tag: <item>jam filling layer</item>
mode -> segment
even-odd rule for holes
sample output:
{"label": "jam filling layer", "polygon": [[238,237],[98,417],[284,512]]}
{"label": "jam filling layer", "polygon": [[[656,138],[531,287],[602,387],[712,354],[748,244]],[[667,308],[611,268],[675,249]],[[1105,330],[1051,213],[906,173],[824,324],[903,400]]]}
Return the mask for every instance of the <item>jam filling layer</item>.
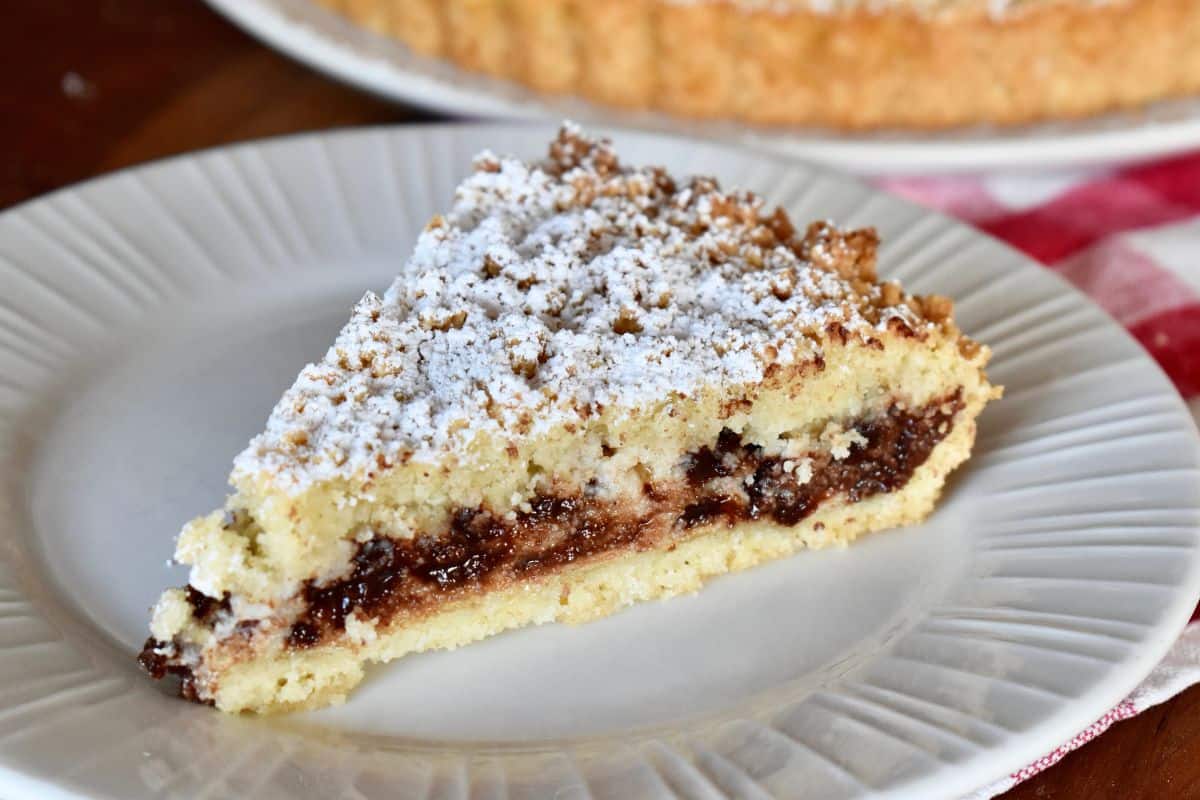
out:
{"label": "jam filling layer", "polygon": [[398,614],[422,611],[451,596],[491,588],[555,570],[582,559],[616,551],[657,549],[685,539],[699,526],[765,519],[788,527],[799,523],[829,499],[840,495],[853,502],[902,488],[951,428],[961,406],[961,391],[913,410],[893,404],[886,413],[854,425],[858,441],[843,460],[822,452],[795,459],[764,455],[762,447],[743,442],[737,434],[725,428],[714,445],[686,455],[686,481],[673,486],[644,485],[641,503],[592,497],[587,489],[574,495],[538,495],[518,514],[497,514],[484,507],[458,509],[443,535],[398,539],[379,537],[359,545],[350,576],[335,582],[305,587],[306,612],[291,628],[288,644],[298,648],[313,646],[344,628],[347,617],[356,612],[383,624]]}
{"label": "jam filling layer", "polygon": [[[951,430],[963,405],[960,391],[914,409],[894,403],[884,414],[859,421],[846,430],[858,433],[845,458],[837,459],[825,451],[792,458],[765,454],[763,449],[725,428],[714,443],[684,456],[685,479],[668,485],[645,484],[637,501],[600,498],[587,488],[572,494],[539,494],[517,513],[499,514],[485,507],[459,508],[441,535],[399,539],[377,537],[359,545],[348,577],[325,584],[308,583],[303,590],[305,610],[289,631],[287,646],[298,649],[314,646],[344,631],[347,618],[356,612],[383,625],[399,615],[418,615],[452,598],[499,587],[556,570],[573,562],[622,551],[664,549],[690,537],[699,526],[761,520],[793,527],[831,498],[842,497],[851,503],[902,488]],[[187,695],[191,677],[189,669],[172,665],[154,649],[162,644],[150,639],[138,661],[155,677],[179,673]],[[209,598],[187,587],[197,620],[207,624],[228,602]]]}
{"label": "jam filling layer", "polygon": [[[161,643],[151,637],[146,642],[137,660],[140,666],[153,678],[157,680],[172,674],[180,679],[178,690],[179,695],[185,699],[202,703],[212,703],[201,698],[197,689],[194,675],[190,667],[174,663],[167,655],[157,652]],[[218,600],[203,594],[189,585],[185,589],[187,601],[191,607],[193,617],[202,624],[211,625],[215,623],[217,613],[230,611],[229,594]]]}

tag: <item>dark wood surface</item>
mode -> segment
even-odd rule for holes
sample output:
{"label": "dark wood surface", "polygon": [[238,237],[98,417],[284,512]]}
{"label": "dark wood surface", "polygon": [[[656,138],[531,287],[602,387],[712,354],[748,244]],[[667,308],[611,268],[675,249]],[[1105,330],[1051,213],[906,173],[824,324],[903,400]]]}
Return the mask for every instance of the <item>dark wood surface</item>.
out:
{"label": "dark wood surface", "polygon": [[[208,10],[201,0],[4,0],[0,25],[0,208],[111,170],[178,153],[248,139],[315,129],[427,119],[431,116],[342,86],[267,49]],[[1135,718],[1116,725],[1107,733],[1006,795],[1007,800],[1159,800],[1166,798],[1200,798],[1200,687],[1196,688]]]}

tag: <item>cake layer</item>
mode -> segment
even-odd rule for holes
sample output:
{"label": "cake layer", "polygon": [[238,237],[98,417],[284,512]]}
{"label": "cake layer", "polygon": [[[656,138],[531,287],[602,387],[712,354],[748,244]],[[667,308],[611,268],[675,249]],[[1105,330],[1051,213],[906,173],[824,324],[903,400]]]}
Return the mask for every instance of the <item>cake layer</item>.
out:
{"label": "cake layer", "polygon": [[637,0],[453,0],[445,3],[411,0],[321,0],[356,21],[405,42],[417,52],[447,58],[468,69],[518,81],[542,92],[575,94],[615,106],[657,109],[689,117],[738,119],[763,124],[803,124],[855,129],[886,127],[934,128],[984,122],[1008,124],[1092,114],[1200,92],[1200,5],[1190,0],[1028,0],[997,3],[992,0],[794,0],[790,2]]}

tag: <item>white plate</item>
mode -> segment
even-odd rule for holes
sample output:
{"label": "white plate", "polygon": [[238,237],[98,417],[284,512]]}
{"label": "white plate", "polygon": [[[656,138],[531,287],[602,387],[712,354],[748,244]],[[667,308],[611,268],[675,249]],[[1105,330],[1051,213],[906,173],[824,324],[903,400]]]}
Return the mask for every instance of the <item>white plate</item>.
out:
{"label": "white plate", "polygon": [[523,630],[453,652],[420,655],[377,670],[344,707],[278,719],[230,718],[167,696],[134,665],[152,600],[186,576],[164,565],[180,522],[221,502],[230,458],[256,430],[301,365],[322,352],[364,288],[383,289],[425,220],[444,206],[473,153],[485,147],[535,156],[553,132],[546,127],[422,127],[299,137],[176,159],[60,192],[0,216],[0,793],[7,798],[330,797],[579,797],[955,797],[1034,760],[1090,723],[1139,682],[1182,628],[1200,588],[1200,459],[1193,423],[1166,379],[1128,336],[1074,290],[1016,253],[957,224],[841,178],[719,145],[620,132],[618,148],[632,162],[660,162],[677,172],[710,172],[785,204],[799,220],[823,217],[881,228],[883,273],[958,298],[961,322],[995,349],[994,376],[1009,393],[984,415],[976,457],[954,479],[941,508],[924,526],[868,537],[845,551],[810,553],[717,581],[697,596],[642,606],[590,625]]}
{"label": "white plate", "polygon": [[780,129],[688,121],[659,114],[623,112],[572,99],[548,99],[509,83],[474,75],[441,62],[417,56],[397,42],[361,29],[309,0],[208,0],[210,5],[270,45],[347,82],[425,108],[474,117],[574,119],[591,124],[615,124],[666,133],[710,138],[819,162],[860,173],[885,173],[1047,168],[1092,165],[1162,156],[1200,146],[1200,99],[1163,102],[1141,111],[1108,114],[1085,120],[1006,128],[982,126],[943,132],[893,132],[846,134],[811,128]]}

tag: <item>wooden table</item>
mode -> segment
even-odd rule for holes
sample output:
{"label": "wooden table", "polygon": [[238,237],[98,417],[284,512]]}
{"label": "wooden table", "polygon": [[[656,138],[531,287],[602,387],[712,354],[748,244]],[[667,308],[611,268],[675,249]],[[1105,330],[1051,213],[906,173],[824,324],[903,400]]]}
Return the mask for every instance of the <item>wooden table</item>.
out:
{"label": "wooden table", "polygon": [[[164,156],[252,138],[342,126],[427,119],[431,116],[342,86],[265,48],[212,13],[200,0],[5,0],[0,26],[0,208],[101,173]],[[1113,727],[1108,733],[1006,795],[1006,800],[1126,800],[1200,797],[1200,690],[1199,686],[1169,702]]]}

